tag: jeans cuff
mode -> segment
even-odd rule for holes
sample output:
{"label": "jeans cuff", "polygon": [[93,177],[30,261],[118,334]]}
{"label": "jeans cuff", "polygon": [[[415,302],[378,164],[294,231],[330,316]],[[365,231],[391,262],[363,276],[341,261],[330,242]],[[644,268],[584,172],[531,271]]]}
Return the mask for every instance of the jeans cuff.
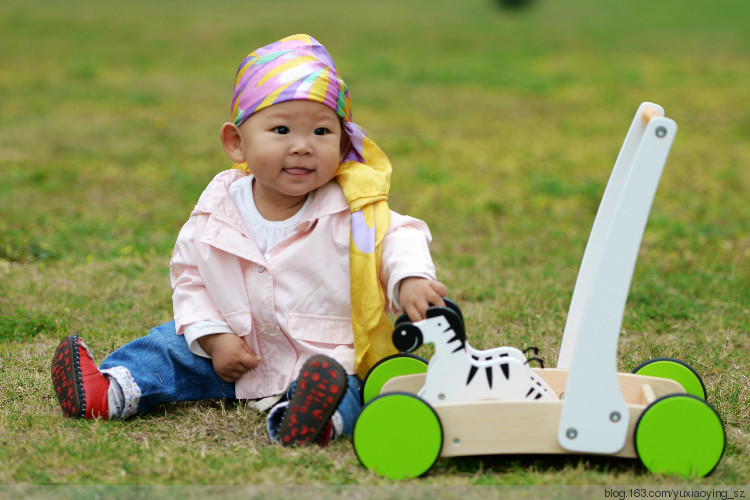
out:
{"label": "jeans cuff", "polygon": [[119,416],[120,419],[126,419],[136,414],[141,396],[141,391],[132,375],[127,368],[119,366],[100,370],[101,373],[115,380],[121,390],[123,395],[124,403],[121,414]]}

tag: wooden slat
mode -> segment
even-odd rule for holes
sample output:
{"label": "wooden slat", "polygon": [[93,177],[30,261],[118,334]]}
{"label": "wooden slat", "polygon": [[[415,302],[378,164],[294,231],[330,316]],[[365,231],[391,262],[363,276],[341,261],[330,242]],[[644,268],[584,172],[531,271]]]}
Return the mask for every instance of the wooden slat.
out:
{"label": "wooden slat", "polygon": [[[618,381],[626,403],[638,405],[642,403],[642,386],[648,383],[656,398],[669,394],[686,392],[679,383],[668,379],[625,373],[618,373]],[[426,374],[418,374],[395,377],[384,384],[381,393],[392,392],[406,392],[416,394],[423,385]],[[564,394],[568,375],[568,370],[534,368],[533,371],[542,378],[558,396]]]}

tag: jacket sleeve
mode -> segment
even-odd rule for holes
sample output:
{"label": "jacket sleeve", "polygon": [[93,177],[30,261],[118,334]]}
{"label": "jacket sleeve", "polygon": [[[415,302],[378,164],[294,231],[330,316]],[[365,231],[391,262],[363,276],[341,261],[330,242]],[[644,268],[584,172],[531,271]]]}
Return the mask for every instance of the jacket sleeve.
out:
{"label": "jacket sleeve", "polygon": [[397,314],[401,312],[398,296],[399,284],[402,279],[409,277],[420,277],[430,279],[436,279],[436,270],[429,249],[431,235],[427,226],[423,221],[410,217],[401,215],[391,211],[391,224],[383,242],[382,249],[381,280],[387,294],[389,311]]}
{"label": "jacket sleeve", "polygon": [[177,239],[170,264],[170,277],[173,290],[173,303],[175,327],[178,334],[182,334],[185,327],[198,321],[211,320],[225,321],[223,316],[210,297],[198,268],[198,247],[202,230],[206,223],[207,215],[193,215],[182,228]]}

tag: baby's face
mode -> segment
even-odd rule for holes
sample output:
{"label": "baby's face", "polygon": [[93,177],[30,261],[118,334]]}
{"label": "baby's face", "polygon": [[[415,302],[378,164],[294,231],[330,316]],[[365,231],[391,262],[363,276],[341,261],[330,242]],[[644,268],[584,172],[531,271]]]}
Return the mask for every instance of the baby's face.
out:
{"label": "baby's face", "polygon": [[342,159],[342,128],[339,118],[334,111],[323,104],[315,101],[300,100],[283,102],[266,108],[252,115],[240,126],[241,148],[248,167],[255,177],[255,198],[270,196],[282,202],[301,197],[329,182],[333,178]]}

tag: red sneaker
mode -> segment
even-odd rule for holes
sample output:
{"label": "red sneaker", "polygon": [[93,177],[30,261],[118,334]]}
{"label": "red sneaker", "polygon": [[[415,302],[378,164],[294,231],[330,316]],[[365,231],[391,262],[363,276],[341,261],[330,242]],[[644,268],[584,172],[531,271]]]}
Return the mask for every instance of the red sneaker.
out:
{"label": "red sneaker", "polygon": [[279,440],[283,446],[298,444],[302,445],[311,443],[326,444],[331,435],[332,431],[331,418],[345,395],[348,382],[346,372],[335,360],[323,355],[317,355],[310,358],[301,369],[292,398],[279,427]]}
{"label": "red sneaker", "polygon": [[74,334],[63,339],[57,349],[53,357],[51,370],[53,386],[64,415],[71,418],[108,418],[108,399],[109,379],[100,373],[92,358],[84,341]]}

